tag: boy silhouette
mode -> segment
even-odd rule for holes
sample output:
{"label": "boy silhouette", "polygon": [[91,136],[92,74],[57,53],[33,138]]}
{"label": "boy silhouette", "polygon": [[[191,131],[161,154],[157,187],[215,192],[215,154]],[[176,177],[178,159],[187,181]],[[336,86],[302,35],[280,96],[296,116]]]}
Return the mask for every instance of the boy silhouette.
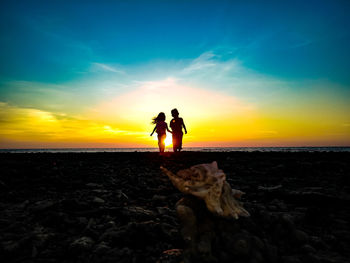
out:
{"label": "boy silhouette", "polygon": [[186,135],[187,133],[186,127],[182,118],[179,118],[179,113],[177,109],[176,108],[172,110],[171,109],[171,113],[173,117],[173,118],[170,122],[170,127],[172,130],[172,134],[173,148],[174,152],[181,151],[182,147],[182,143],[183,133],[182,128],[184,128],[185,132]]}

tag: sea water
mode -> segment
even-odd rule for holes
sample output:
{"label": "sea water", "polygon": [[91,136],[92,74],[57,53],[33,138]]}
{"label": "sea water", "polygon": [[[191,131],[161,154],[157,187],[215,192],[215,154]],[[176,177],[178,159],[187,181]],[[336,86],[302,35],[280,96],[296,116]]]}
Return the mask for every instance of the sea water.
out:
{"label": "sea water", "polygon": [[[182,151],[203,152],[257,152],[255,151],[262,152],[350,152],[350,147],[184,147]],[[141,152],[158,152],[158,148],[50,148],[46,149],[0,149],[0,153],[6,152],[15,153],[56,153],[73,152],[77,153],[82,152]],[[166,148],[166,152],[172,152],[172,147]]]}

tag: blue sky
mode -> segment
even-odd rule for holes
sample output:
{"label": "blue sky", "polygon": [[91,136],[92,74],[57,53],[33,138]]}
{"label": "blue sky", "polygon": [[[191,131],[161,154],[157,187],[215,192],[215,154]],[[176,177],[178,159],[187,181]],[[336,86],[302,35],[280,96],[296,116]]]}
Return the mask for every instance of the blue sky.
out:
{"label": "blue sky", "polygon": [[167,61],[192,59],[209,50],[214,50],[227,59],[234,57],[242,62],[245,67],[270,75],[274,75],[285,78],[326,78],[337,82],[349,84],[350,78],[347,70],[350,66],[349,35],[350,21],[348,17],[350,5],[348,1],[292,1],[252,1],[87,1],[1,1],[1,68],[0,73],[1,77],[35,81],[58,82],[66,81],[81,77],[93,62],[112,63],[128,66],[162,60]]}
{"label": "blue sky", "polygon": [[[350,90],[350,34],[350,1],[124,1],[0,1],[0,99],[5,111],[9,107],[27,108],[58,114],[65,114],[71,117],[85,116],[89,110],[111,98],[139,89],[145,85],[157,83],[183,85],[222,93],[226,96],[232,96],[265,112],[284,112],[286,119],[295,113],[305,112],[309,116],[316,116],[322,123],[322,117],[327,112],[327,120],[336,119],[343,127],[349,127],[350,120],[345,116],[350,114],[349,102]],[[336,134],[349,132],[347,128]]]}

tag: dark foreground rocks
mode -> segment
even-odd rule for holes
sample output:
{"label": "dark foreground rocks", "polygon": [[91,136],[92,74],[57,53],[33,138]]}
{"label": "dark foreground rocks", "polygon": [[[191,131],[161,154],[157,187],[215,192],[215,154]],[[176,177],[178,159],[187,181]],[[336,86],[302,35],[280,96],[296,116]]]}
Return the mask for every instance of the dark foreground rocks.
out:
{"label": "dark foreground rocks", "polygon": [[[350,210],[349,195],[350,153],[197,153],[183,152],[179,154],[168,154],[161,156],[156,153],[72,153],[0,154],[1,173],[0,178],[0,257],[3,262],[216,262],[347,262],[350,257],[350,230],[349,226]],[[196,211],[195,227],[186,230],[176,214],[175,205],[184,195],[174,188],[166,176],[158,169],[162,165],[175,172],[193,165],[215,161],[227,176],[227,180],[233,188],[247,192],[243,198],[244,206],[250,213],[252,217],[233,220],[218,218],[208,213],[199,201],[190,197],[185,198]],[[191,231],[192,240],[186,239],[186,231]]]}

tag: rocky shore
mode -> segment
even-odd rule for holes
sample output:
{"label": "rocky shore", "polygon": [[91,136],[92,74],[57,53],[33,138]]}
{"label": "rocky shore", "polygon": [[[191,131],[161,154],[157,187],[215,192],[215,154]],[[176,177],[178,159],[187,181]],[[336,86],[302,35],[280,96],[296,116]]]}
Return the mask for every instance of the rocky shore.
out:
{"label": "rocky shore", "polygon": [[[203,262],[350,262],[350,153],[321,152],[307,153],[251,152],[212,153],[196,152],[167,153],[162,156],[157,153],[64,153],[0,154],[1,173],[0,178],[0,257],[2,262]],[[163,166],[174,172],[194,165],[217,161],[219,168],[223,170],[231,187],[246,192],[242,200],[251,217],[236,219],[217,218],[203,210],[203,204],[197,200],[189,201],[200,214],[197,227],[198,247],[194,250],[183,237],[183,226],[176,213],[175,205],[184,195],[176,189],[159,168]]]}

